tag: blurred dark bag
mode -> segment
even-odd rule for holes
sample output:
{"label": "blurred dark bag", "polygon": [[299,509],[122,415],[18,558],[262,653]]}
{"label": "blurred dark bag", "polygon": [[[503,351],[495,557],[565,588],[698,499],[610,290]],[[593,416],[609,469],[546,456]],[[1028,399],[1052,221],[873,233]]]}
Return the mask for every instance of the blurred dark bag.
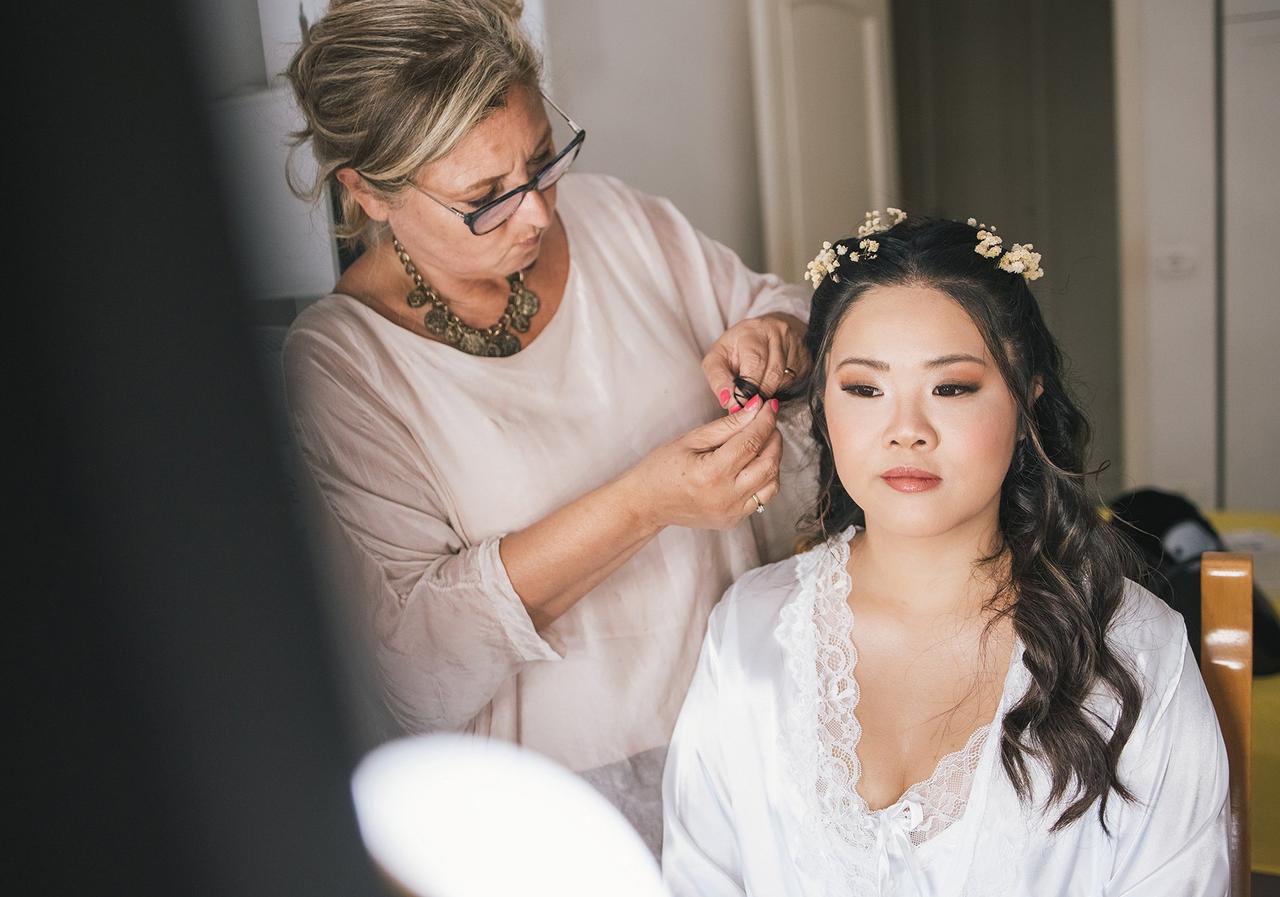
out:
{"label": "blurred dark bag", "polygon": [[[1189,641],[1198,663],[1200,657],[1201,622],[1200,556],[1205,551],[1226,551],[1220,535],[1195,506],[1180,495],[1151,489],[1143,489],[1125,493],[1115,498],[1110,505],[1116,525],[1138,548],[1145,563],[1141,583],[1182,615],[1187,627]],[[1280,623],[1268,598],[1255,586],[1253,592],[1254,630],[1254,676],[1280,673]]]}

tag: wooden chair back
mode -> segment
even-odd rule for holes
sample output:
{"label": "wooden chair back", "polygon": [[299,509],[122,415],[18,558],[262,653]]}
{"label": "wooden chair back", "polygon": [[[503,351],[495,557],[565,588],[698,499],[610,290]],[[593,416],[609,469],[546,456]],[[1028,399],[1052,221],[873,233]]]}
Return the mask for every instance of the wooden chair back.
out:
{"label": "wooden chair back", "polygon": [[1248,897],[1250,890],[1250,871],[1249,813],[1253,652],[1252,557],[1246,553],[1206,552],[1202,555],[1201,576],[1201,672],[1216,712],[1226,747],[1230,771],[1229,799],[1230,803],[1229,852],[1231,867],[1231,897]]}

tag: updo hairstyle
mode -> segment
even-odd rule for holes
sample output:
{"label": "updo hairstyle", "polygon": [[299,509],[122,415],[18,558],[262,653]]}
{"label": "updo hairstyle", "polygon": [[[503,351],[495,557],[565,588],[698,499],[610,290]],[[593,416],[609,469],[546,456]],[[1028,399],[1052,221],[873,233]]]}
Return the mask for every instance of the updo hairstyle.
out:
{"label": "updo hairstyle", "polygon": [[541,58],[518,22],[523,3],[514,0],[334,0],[326,14],[310,28],[286,71],[305,125],[292,134],[294,150],[309,141],[319,169],[313,184],[300,183],[291,163],[286,173],[291,190],[301,198],[316,202],[327,183],[339,192],[341,210],[337,236],[367,248],[386,237],[386,226],[370,219],[348,191],[336,181],[335,173],[342,167],[354,168],[379,198],[394,204],[422,166],[449,153],[472,128],[505,102],[511,88],[519,86],[538,91],[542,70]]}

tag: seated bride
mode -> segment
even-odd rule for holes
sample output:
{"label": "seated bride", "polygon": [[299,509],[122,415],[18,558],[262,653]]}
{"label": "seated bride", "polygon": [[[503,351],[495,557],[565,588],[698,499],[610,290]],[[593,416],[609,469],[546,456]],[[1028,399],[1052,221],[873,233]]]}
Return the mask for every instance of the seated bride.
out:
{"label": "seated bride", "polygon": [[807,276],[815,282],[807,344],[815,364],[808,394],[819,458],[821,543],[802,554],[744,575],[711,616],[699,663],[676,728],[665,772],[664,876],[676,897],[840,895],[1223,895],[1227,892],[1227,762],[1217,722],[1177,614],[1128,579],[1130,552],[1101,516],[1086,471],[1088,424],[1066,389],[1063,360],[1029,287],[1042,273],[1032,245],[1008,245],[987,225],[911,217],[893,209],[818,254]]}

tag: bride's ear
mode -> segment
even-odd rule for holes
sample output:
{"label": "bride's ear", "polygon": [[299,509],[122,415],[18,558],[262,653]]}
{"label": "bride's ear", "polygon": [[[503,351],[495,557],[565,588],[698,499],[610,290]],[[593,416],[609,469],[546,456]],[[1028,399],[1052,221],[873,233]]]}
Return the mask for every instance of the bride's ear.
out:
{"label": "bride's ear", "polygon": [[335,172],[335,176],[344,189],[352,196],[371,220],[384,222],[389,218],[390,205],[370,188],[366,182],[355,169],[348,167],[342,167]]}

